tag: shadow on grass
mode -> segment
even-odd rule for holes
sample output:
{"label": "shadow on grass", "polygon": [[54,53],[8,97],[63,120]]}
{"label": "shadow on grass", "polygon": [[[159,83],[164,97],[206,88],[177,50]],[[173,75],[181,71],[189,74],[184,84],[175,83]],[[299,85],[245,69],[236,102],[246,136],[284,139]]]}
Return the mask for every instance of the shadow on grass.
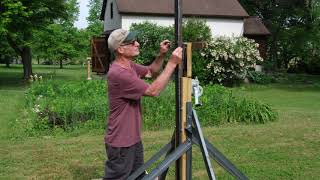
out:
{"label": "shadow on grass", "polygon": [[63,69],[60,69],[60,66],[56,65],[33,65],[33,67],[37,70],[50,70],[55,71],[53,70],[77,70],[86,68],[86,66],[78,65],[65,65],[64,64]]}
{"label": "shadow on grass", "polygon": [[[45,79],[52,79],[64,81],[70,81],[85,80],[87,75],[86,74],[86,67],[84,67],[80,65],[68,65],[64,66],[64,69],[59,69],[59,67],[51,65],[33,65],[33,73],[38,75],[38,77],[41,76]],[[0,89],[5,90],[9,90],[22,89],[26,88],[29,84],[29,82],[24,80],[23,77],[23,69],[22,65],[12,65],[8,68],[4,65],[0,65]]]}
{"label": "shadow on grass", "polygon": [[320,92],[320,84],[289,84],[285,85],[283,84],[279,84],[278,86],[278,84],[274,86],[274,88],[279,89],[284,91],[293,92]]}
{"label": "shadow on grass", "polygon": [[308,91],[312,92],[316,91],[320,91],[320,75],[316,75],[300,74],[286,74],[286,80],[277,84],[275,84],[275,88],[291,92],[295,92]]}
{"label": "shadow on grass", "polygon": [[293,92],[302,92],[300,91],[307,92],[319,92],[320,90],[320,75],[299,74],[288,74],[282,73],[276,77],[277,81],[278,82],[264,85],[250,84],[249,86],[245,86],[251,89],[270,90],[270,88],[284,91]]}
{"label": "shadow on grass", "polygon": [[22,68],[14,67],[7,68],[3,67],[0,66],[0,89],[21,89],[25,87],[28,83],[23,78],[23,72]]}

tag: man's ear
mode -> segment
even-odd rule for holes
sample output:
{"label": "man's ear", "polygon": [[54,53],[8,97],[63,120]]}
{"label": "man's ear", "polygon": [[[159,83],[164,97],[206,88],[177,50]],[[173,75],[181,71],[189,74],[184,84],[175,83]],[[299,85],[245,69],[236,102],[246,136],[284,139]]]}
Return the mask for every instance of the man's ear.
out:
{"label": "man's ear", "polygon": [[123,54],[124,53],[124,49],[120,46],[121,47],[118,47],[116,51],[119,53],[117,54]]}

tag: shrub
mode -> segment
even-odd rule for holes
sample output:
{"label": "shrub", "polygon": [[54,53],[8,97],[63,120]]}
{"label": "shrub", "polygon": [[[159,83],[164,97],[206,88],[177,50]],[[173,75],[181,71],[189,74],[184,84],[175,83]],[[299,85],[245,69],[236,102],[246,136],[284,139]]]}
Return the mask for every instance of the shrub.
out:
{"label": "shrub", "polygon": [[252,71],[248,71],[247,74],[248,79],[252,82],[254,83],[261,84],[268,84],[276,82],[276,80],[272,75],[268,75],[262,72]]}
{"label": "shrub", "polygon": [[[210,28],[206,23],[206,21],[198,18],[190,18],[192,19],[188,19],[183,22],[183,38],[184,42],[208,42],[212,41],[212,36]],[[200,79],[205,76],[205,71],[203,70],[206,66],[207,65],[200,53],[199,50],[192,50],[192,73],[193,77],[199,77]]]}
{"label": "shrub", "polygon": [[133,24],[130,28],[131,31],[137,31],[138,33],[138,40],[140,44],[140,55],[136,58],[136,62],[140,64],[147,65],[151,64],[156,56],[158,55],[161,41],[165,40],[166,39],[170,40],[172,42],[174,41],[174,37],[173,28],[171,27],[158,26],[157,24],[146,21],[146,22],[141,23],[137,24]]}
{"label": "shrub", "polygon": [[183,31],[182,29],[183,41],[186,42],[206,42],[211,41],[212,37],[210,27],[207,25],[205,20],[197,18],[190,18],[192,19],[187,19],[183,21]]}
{"label": "shrub", "polygon": [[319,59],[316,58],[307,60],[299,57],[295,57],[291,59],[290,59],[287,65],[287,72],[290,73],[306,73],[315,75],[319,75],[320,73],[320,63]]}
{"label": "shrub", "polygon": [[82,122],[93,121],[97,123],[97,126],[104,128],[105,121],[107,113],[107,105],[105,81],[91,81],[69,82],[63,82],[51,80],[45,81],[35,81],[27,91],[26,96],[27,107],[32,111],[29,111],[37,116],[32,121],[30,127],[37,130],[51,129],[58,127],[67,130],[71,130]]}
{"label": "shrub", "polygon": [[[26,91],[27,107],[31,113],[29,113],[33,119],[27,123],[26,131],[33,132],[39,132],[57,130],[71,131],[83,127],[87,130],[104,130],[105,126],[108,109],[106,93],[105,81],[100,81],[62,82],[50,80],[48,81],[34,81],[30,88]],[[277,114],[266,104],[250,99],[233,95],[231,90],[219,85],[211,85],[204,88],[204,93],[201,99],[204,105],[198,109],[201,122],[204,126],[209,126],[227,123],[241,122],[246,123],[265,123],[269,121],[273,121],[277,118]],[[142,98],[143,124],[144,128],[150,130],[158,130],[164,128],[171,128],[175,126],[175,100],[174,85],[172,82],[165,91],[157,98],[146,97]]]}
{"label": "shrub", "polygon": [[[154,23],[153,23],[147,21],[142,23],[137,24],[133,24],[130,28],[131,30],[139,32],[138,37],[138,42],[139,40],[141,50],[140,51],[141,53],[139,57],[135,61],[141,64],[148,65],[154,60],[159,51],[159,46],[161,41],[168,39],[173,43],[175,39],[174,36],[174,29],[172,26],[168,27],[160,26]],[[205,20],[198,19],[194,18],[183,20],[183,42],[195,42],[199,41],[204,42],[210,41],[212,38],[210,29]],[[193,62],[195,62],[194,71],[193,69],[195,75],[201,74],[202,70],[196,67],[201,67],[197,63],[202,63],[201,59],[202,59],[201,55],[197,51],[193,51]],[[166,54],[170,55],[170,52]]]}
{"label": "shrub", "polygon": [[273,111],[269,105],[260,102],[256,100],[238,96],[233,95],[232,91],[222,86],[218,85],[214,85],[212,86],[208,86],[205,88],[203,96],[201,98],[203,105],[198,110],[201,115],[201,122],[205,125],[212,125],[223,124],[232,122],[253,123],[265,123],[269,121],[273,121],[277,119],[277,113]]}
{"label": "shrub", "polygon": [[[203,126],[210,126],[231,123],[244,123],[248,124],[257,123],[264,123],[276,120],[277,118],[277,113],[272,110],[270,106],[253,99],[250,99],[233,95],[232,91],[220,85],[209,85],[204,88],[204,93],[200,98],[204,106],[197,108],[199,118]],[[143,112],[144,126],[148,129],[157,130],[161,128],[169,128],[175,126],[175,104],[174,87],[172,83],[165,92],[163,92],[159,98],[143,98]]]}
{"label": "shrub", "polygon": [[142,100],[143,120],[143,124],[144,128],[152,130],[158,130],[162,128],[170,128],[175,127],[175,94],[174,84],[172,83],[165,89],[167,90],[163,91],[159,97],[144,97]]}
{"label": "shrub", "polygon": [[199,77],[206,82],[217,83],[225,85],[230,86],[244,79],[249,68],[252,68],[255,64],[257,62],[262,60],[257,49],[258,45],[252,40],[242,37],[226,38],[228,37],[220,37],[215,39],[211,42],[207,44],[206,48],[201,53],[204,58],[204,61],[206,61],[206,66],[203,70],[205,71],[205,77]]}

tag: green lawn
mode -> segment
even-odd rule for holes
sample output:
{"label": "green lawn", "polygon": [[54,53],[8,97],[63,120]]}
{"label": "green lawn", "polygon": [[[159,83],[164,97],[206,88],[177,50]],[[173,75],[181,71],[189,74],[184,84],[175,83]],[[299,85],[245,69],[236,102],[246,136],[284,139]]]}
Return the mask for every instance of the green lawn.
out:
{"label": "green lawn", "polygon": [[[279,114],[279,120],[271,123],[256,125],[244,125],[240,124],[224,125],[218,127],[204,128],[204,135],[251,179],[319,179],[320,159],[320,93],[320,76],[311,76],[315,83],[298,82],[285,84],[275,84],[263,86],[259,85],[249,85],[232,89],[235,93],[256,98],[271,105]],[[103,173],[105,154],[102,133],[83,133],[77,136],[63,134],[58,136],[24,137],[23,128],[15,123],[17,119],[22,120],[26,118],[24,110],[24,91],[28,84],[21,81],[22,73],[21,65],[7,69],[1,64],[0,72],[0,179],[88,179],[101,177]],[[48,66],[34,66],[34,72],[47,78],[56,78],[62,80],[78,80],[86,78],[86,68],[79,66],[70,66],[63,70],[56,70]],[[143,136],[146,160],[160,149],[170,139],[173,129],[154,131],[144,131]],[[195,146],[193,160],[193,179],[207,179],[205,167],[201,159],[200,150]],[[218,179],[233,179],[224,170],[214,163],[214,169]],[[171,169],[168,179],[173,179],[173,173]],[[202,114],[198,114],[200,121]]]}

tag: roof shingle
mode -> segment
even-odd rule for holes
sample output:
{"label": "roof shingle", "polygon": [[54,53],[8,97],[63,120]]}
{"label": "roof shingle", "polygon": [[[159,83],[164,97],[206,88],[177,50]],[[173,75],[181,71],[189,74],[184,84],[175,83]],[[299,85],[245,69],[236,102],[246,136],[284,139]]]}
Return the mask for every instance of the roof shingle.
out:
{"label": "roof shingle", "polygon": [[[182,0],[182,7],[183,15],[186,16],[211,17],[220,17],[241,18],[248,17],[247,13],[242,7],[237,0]],[[175,0],[116,0],[118,8],[120,14],[132,14],[151,15],[174,16],[174,6]],[[103,6],[100,19],[104,20],[105,8]],[[104,0],[104,5],[105,5],[107,0]]]}
{"label": "roof shingle", "polygon": [[252,16],[251,17],[245,18],[244,23],[244,35],[270,35],[270,33],[269,31],[262,22],[259,18],[260,17]]}

